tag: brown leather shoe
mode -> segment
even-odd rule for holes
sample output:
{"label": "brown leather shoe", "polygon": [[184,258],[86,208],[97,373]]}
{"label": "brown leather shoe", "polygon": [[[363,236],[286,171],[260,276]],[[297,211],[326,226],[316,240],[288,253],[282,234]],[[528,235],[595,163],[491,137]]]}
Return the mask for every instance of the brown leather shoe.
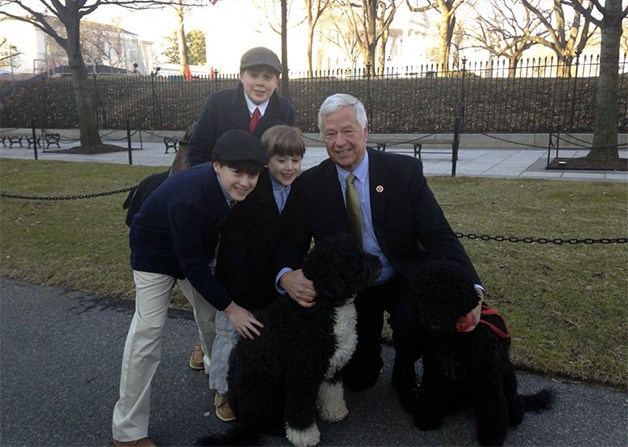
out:
{"label": "brown leather shoe", "polygon": [[227,395],[216,392],[214,399],[214,404],[216,408],[216,416],[224,422],[230,422],[236,419],[236,417],[227,400]]}
{"label": "brown leather shoe", "polygon": [[197,343],[195,346],[190,358],[189,363],[190,368],[197,370],[201,370],[204,369],[204,361],[203,363],[204,355],[200,343]]}
{"label": "brown leather shoe", "polygon": [[120,441],[113,439],[113,447],[157,447],[150,438],[146,437],[144,438],[133,441]]}

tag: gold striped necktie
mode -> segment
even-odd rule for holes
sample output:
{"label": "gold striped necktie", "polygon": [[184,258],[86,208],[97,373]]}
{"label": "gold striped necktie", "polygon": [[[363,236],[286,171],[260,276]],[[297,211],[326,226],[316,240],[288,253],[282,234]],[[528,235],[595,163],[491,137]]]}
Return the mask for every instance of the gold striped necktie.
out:
{"label": "gold striped necktie", "polygon": [[355,176],[352,172],[347,176],[346,185],[346,208],[350,231],[356,236],[362,244],[362,232],[361,209],[359,196],[356,188],[354,184]]}

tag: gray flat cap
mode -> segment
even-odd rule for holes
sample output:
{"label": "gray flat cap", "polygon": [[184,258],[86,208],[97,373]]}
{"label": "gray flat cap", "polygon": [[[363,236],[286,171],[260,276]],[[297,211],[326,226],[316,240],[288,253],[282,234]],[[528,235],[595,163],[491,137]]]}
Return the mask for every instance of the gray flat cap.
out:
{"label": "gray flat cap", "polygon": [[240,71],[256,66],[264,66],[270,68],[278,74],[282,73],[282,66],[277,55],[269,49],[264,47],[256,47],[247,51],[242,55],[240,65]]}

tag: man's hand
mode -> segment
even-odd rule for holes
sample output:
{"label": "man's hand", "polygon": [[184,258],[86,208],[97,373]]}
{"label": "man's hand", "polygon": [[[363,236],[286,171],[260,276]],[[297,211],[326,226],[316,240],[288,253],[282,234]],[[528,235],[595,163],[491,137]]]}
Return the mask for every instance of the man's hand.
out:
{"label": "man's hand", "polygon": [[253,339],[254,335],[259,336],[260,332],[257,327],[262,328],[263,324],[256,319],[250,312],[232,301],[224,311],[229,320],[240,334],[242,336],[246,338]]}
{"label": "man's hand", "polygon": [[305,277],[301,269],[284,273],[279,280],[279,284],[289,295],[293,299],[302,306],[308,308],[314,306],[317,294],[312,281],[311,281]]}
{"label": "man's hand", "polygon": [[475,328],[479,323],[481,316],[481,310],[483,299],[483,291],[480,287],[475,287],[476,292],[480,298],[478,305],[469,313],[472,317],[472,324],[465,330],[462,332],[469,332],[475,329]]}

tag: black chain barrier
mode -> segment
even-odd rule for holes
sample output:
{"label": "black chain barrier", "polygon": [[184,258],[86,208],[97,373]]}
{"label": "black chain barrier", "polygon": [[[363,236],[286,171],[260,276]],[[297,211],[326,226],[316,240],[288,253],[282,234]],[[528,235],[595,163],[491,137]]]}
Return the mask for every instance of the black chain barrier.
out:
{"label": "black chain barrier", "polygon": [[569,244],[573,245],[578,244],[621,244],[628,243],[628,238],[606,238],[596,239],[588,238],[582,239],[572,238],[568,239],[556,238],[539,238],[525,237],[521,238],[512,236],[495,236],[485,235],[467,234],[456,232],[456,236],[459,238],[467,238],[471,240],[477,240],[490,241],[520,243],[557,244],[555,245]]}
{"label": "black chain barrier", "polygon": [[[606,238],[596,239],[588,238],[582,239],[572,238],[568,239],[556,238],[541,238],[506,236],[477,235],[472,233],[467,234],[456,232],[457,238],[467,238],[471,240],[477,240],[502,242],[523,243],[553,244],[558,245],[567,244],[571,245],[580,244],[623,244],[628,243],[628,237],[620,238]],[[113,191],[81,195],[65,196],[32,196],[13,194],[0,192],[0,197],[15,199],[57,201],[82,199],[98,197],[118,194],[130,191],[134,186]]]}
{"label": "black chain barrier", "polygon": [[96,193],[80,195],[64,196],[32,196],[22,195],[0,192],[0,197],[15,199],[37,200],[52,201],[74,200],[90,198],[113,195],[122,193],[127,192],[135,187],[130,187],[122,189],[106,192]]}

